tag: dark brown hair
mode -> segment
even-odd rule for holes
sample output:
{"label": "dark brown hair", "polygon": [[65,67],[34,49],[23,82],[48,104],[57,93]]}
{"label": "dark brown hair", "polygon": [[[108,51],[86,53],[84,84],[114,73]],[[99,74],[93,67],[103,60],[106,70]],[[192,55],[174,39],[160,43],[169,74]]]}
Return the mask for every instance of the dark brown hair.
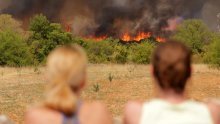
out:
{"label": "dark brown hair", "polygon": [[165,43],[163,43],[158,46],[155,50],[152,60],[153,68],[154,69],[153,73],[160,87],[164,90],[172,90],[176,92],[177,93],[182,93],[185,89],[185,87],[187,80],[191,75],[191,50],[184,45],[183,43],[175,41],[169,40]]}

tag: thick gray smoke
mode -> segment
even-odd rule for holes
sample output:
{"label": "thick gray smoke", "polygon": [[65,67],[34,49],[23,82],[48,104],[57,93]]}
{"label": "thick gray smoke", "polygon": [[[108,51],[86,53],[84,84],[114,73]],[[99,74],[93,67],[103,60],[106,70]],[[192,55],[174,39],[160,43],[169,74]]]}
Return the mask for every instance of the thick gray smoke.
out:
{"label": "thick gray smoke", "polygon": [[160,34],[174,29],[173,26],[174,25],[183,19],[192,18],[199,18],[204,19],[206,23],[212,27],[216,27],[216,16],[220,11],[220,0],[18,0],[0,0],[0,9],[1,13],[8,13],[14,15],[16,18],[24,20],[38,13],[42,13],[46,15],[50,20],[57,22],[67,23],[72,25],[74,34],[84,36],[100,36],[105,35],[115,37],[120,37],[121,33],[128,32],[135,35],[135,34],[141,31],[149,31],[155,34]]}

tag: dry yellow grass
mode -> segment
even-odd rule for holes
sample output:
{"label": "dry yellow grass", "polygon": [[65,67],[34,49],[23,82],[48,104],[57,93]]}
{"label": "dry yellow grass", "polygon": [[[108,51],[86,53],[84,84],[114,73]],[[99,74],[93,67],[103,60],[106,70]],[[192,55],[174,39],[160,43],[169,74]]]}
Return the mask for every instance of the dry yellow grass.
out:
{"label": "dry yellow grass", "polygon": [[[88,74],[88,84],[82,94],[82,99],[89,100],[100,100],[107,104],[108,107],[114,116],[122,115],[124,104],[129,100],[140,100],[142,101],[147,100],[153,97],[153,89],[154,91],[152,80],[150,77],[150,71],[149,66],[143,65],[89,65]],[[8,115],[13,120],[18,123],[22,123],[23,121],[24,112],[27,106],[34,103],[38,101],[42,98],[44,89],[46,84],[45,77],[44,68],[40,68],[37,70],[33,68],[0,68],[0,113]],[[189,97],[197,100],[201,100],[208,97],[220,97],[220,70],[209,69],[206,65],[194,65],[193,70],[193,77],[188,88]],[[100,90],[97,92],[95,92],[95,85],[99,84]],[[113,75],[113,80],[111,83],[109,80],[109,74]]]}

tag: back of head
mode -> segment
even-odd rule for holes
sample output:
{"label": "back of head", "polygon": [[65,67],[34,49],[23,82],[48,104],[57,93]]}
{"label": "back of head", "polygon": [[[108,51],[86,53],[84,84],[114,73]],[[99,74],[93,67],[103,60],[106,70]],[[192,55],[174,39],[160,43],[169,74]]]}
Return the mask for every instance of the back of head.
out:
{"label": "back of head", "polygon": [[52,51],[48,57],[47,62],[47,75],[49,83],[45,100],[44,105],[49,108],[55,110],[56,110],[67,115],[70,115],[74,113],[76,109],[77,101],[77,97],[76,93],[79,92],[80,89],[85,80],[86,70],[87,60],[86,55],[82,48],[76,45],[72,45],[74,46],[65,46],[57,48],[53,51]]}
{"label": "back of head", "polygon": [[191,51],[183,44],[179,42],[173,41],[168,41],[165,43],[163,43],[158,46],[155,51],[153,55],[152,61],[154,72],[153,71],[154,76],[157,81],[158,84],[162,90],[171,90],[177,93],[183,93],[184,89],[185,91],[185,86],[188,79],[191,75]]}

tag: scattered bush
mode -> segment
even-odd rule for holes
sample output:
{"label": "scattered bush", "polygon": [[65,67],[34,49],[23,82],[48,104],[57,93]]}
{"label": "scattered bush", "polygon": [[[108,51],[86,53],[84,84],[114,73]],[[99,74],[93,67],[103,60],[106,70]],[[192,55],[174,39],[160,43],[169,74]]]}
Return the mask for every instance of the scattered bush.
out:
{"label": "scattered bush", "polygon": [[51,51],[55,48],[60,45],[68,44],[72,42],[72,37],[70,33],[63,31],[63,30],[60,24],[54,23],[50,23],[48,19],[44,16],[41,13],[40,15],[36,15],[31,21],[30,24],[30,28],[31,34],[29,38],[28,43],[30,46],[35,59],[35,62],[40,63],[44,62],[46,57],[49,53]]}
{"label": "scattered bush", "polygon": [[86,41],[88,42],[85,48],[85,45],[84,47],[88,54],[89,61],[92,63],[107,63],[111,61],[114,50],[113,46],[106,40],[100,42],[90,41]]}
{"label": "scattered bush", "polygon": [[1,14],[0,17],[0,32],[2,32],[10,30],[10,31],[18,34],[23,34],[23,36],[25,31],[21,28],[21,22],[18,21],[11,17],[13,16],[6,14]]}
{"label": "scattered bush", "polygon": [[220,68],[220,34],[218,34],[214,36],[212,40],[213,40],[210,44],[206,49],[207,49],[205,54],[204,61],[209,64],[213,67],[215,67]]}
{"label": "scattered bush", "polygon": [[[84,47],[88,54],[89,62],[94,63],[116,63],[120,64],[129,63],[133,63],[146,64],[150,63],[150,57],[155,45],[152,41],[148,40],[142,42],[144,43],[142,43],[124,44],[120,42],[119,41],[119,40],[118,40],[109,39],[98,42],[92,41],[77,42],[79,44]],[[81,41],[83,40],[78,40]]]}
{"label": "scattered bush", "polygon": [[93,91],[95,92],[99,92],[100,88],[100,85],[98,84],[94,84],[93,87]]}
{"label": "scattered bush", "polygon": [[25,66],[30,65],[33,63],[32,58],[32,54],[29,52],[30,50],[25,41],[20,35],[15,33],[11,31],[3,31],[5,32],[0,32],[0,65],[5,66]]}
{"label": "scattered bush", "polygon": [[108,78],[110,82],[112,82],[114,77],[113,77],[112,73],[109,73],[109,74]]}
{"label": "scattered bush", "polygon": [[151,55],[153,50],[155,46],[155,44],[150,42],[151,41],[146,41],[140,44],[136,44],[132,46],[131,47],[132,54],[131,52],[130,56],[132,57],[130,57],[133,63],[144,64],[149,64],[151,60]]}
{"label": "scattered bush", "polygon": [[38,74],[42,73],[41,72],[38,66],[34,66],[34,73]]}
{"label": "scattered bush", "polygon": [[204,45],[210,43],[210,42],[212,35],[211,35],[212,33],[204,23],[202,20],[192,19],[188,20],[184,20],[182,24],[178,26],[176,32],[172,38],[183,42],[191,48],[194,54],[200,54],[204,52]]}

